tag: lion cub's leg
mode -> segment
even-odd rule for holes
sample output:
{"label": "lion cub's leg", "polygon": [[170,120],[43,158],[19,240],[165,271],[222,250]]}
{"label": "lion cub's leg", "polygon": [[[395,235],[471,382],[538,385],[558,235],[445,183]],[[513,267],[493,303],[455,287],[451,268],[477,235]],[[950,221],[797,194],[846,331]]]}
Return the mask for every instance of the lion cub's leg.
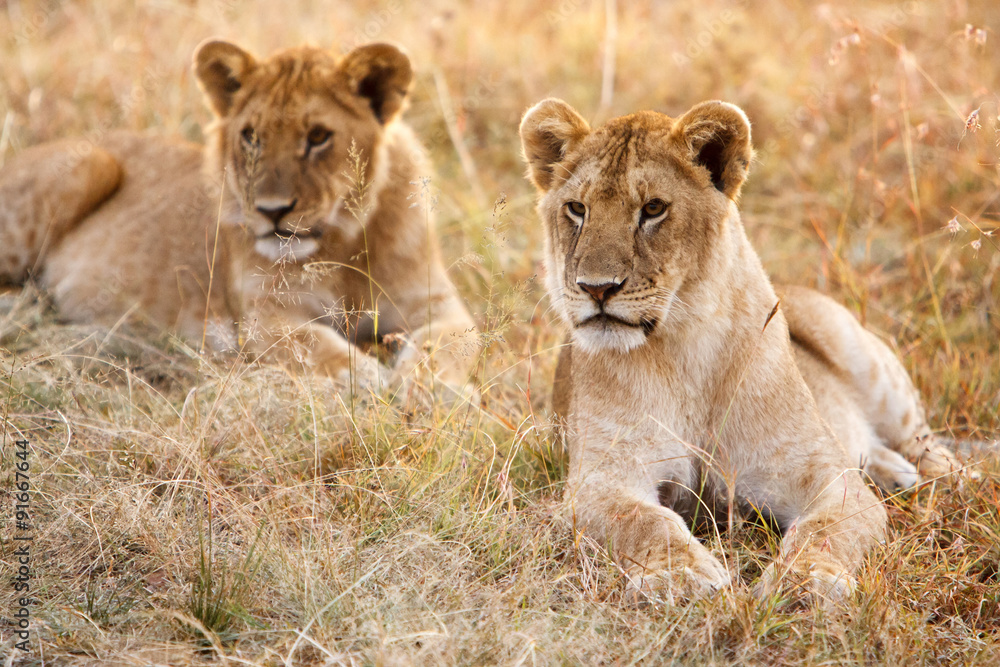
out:
{"label": "lion cub's leg", "polygon": [[928,425],[921,399],[906,370],[894,352],[873,334],[865,329],[847,309],[820,293],[802,287],[785,287],[780,290],[784,312],[793,341],[809,350],[823,360],[834,374],[855,393],[857,406],[876,434],[886,446],[914,462],[922,476],[935,477],[959,470],[961,465],[951,450],[935,438]]}
{"label": "lion cub's leg", "polygon": [[[686,596],[705,594],[729,585],[731,578],[725,566],[694,537],[682,517],[674,509],[660,505],[658,478],[686,480],[680,487],[689,488],[695,484],[686,473],[686,455],[660,457],[674,462],[675,471],[663,470],[663,464],[645,465],[630,453],[629,445],[622,444],[606,449],[596,447],[583,453],[578,448],[571,456],[571,468],[566,497],[576,528],[611,548],[616,559],[628,575],[630,594],[641,596],[659,591]],[[580,448],[582,443],[575,438],[574,447]]]}
{"label": "lion cub's leg", "polygon": [[349,386],[364,390],[378,390],[389,380],[391,372],[374,358],[350,343],[337,332],[328,326],[317,324],[308,326],[301,336],[296,337],[299,342],[304,341],[306,351],[305,364],[310,370],[333,378]]}
{"label": "lion cub's leg", "polygon": [[451,307],[410,333],[408,342],[397,355],[392,371],[392,383],[398,385],[413,377],[428,374],[433,376],[435,384],[446,388],[452,399],[465,395],[465,386],[469,378],[470,370],[478,357],[481,347],[478,332],[472,319],[458,299],[453,297]]}
{"label": "lion cub's leg", "polygon": [[761,581],[761,588],[766,591],[775,588],[787,573],[804,577],[807,590],[825,599],[840,599],[850,594],[856,585],[853,574],[861,564],[866,553],[877,543],[883,541],[887,519],[885,509],[855,469],[843,468],[841,455],[836,450],[836,444],[828,436],[825,443],[822,438],[813,441],[818,445],[802,469],[793,474],[784,474],[774,481],[772,504],[776,519],[786,527],[779,557],[766,569]]}
{"label": "lion cub's leg", "polygon": [[724,565],[694,537],[681,516],[673,510],[641,496],[631,489],[623,488],[612,490],[584,486],[580,488],[571,500],[575,508],[577,525],[593,538],[610,545],[616,558],[628,576],[628,588],[633,595],[643,595],[665,590],[671,593],[679,592],[687,596],[709,593],[727,586],[731,578]]}
{"label": "lion cub's leg", "polygon": [[58,242],[62,236],[115,191],[121,179],[121,170],[116,160],[109,153],[85,143],[86,151],[80,150],[80,142],[61,141],[28,148],[0,170],[0,281],[23,282],[33,270],[39,269],[48,249]]}
{"label": "lion cub's leg", "polygon": [[833,431],[847,455],[848,462],[864,470],[876,485],[890,493],[915,486],[920,481],[916,467],[899,454],[885,447],[863,411],[858,393],[844,382],[823,360],[801,345],[793,344],[796,364],[816,402],[818,410]]}
{"label": "lion cub's leg", "polygon": [[271,319],[258,322],[243,334],[247,337],[249,351],[286,366],[297,366],[320,375],[327,376],[352,389],[367,390],[380,390],[390,380],[391,372],[374,358],[352,344],[329,325],[313,322],[295,325],[292,320]]}
{"label": "lion cub's leg", "polygon": [[[884,506],[859,472],[859,460],[849,460],[830,428],[821,417],[788,348],[787,354],[773,357],[769,365],[757,364],[754,369],[768,368],[766,376],[747,375],[748,388],[731,404],[726,429],[733,423],[742,423],[744,430],[736,433],[736,445],[724,447],[717,456],[719,476],[733,486],[737,496],[751,508],[759,508],[784,530],[780,553],[760,581],[764,591],[804,584],[807,590],[820,598],[837,599],[848,595],[855,586],[854,574],[862,564],[866,554],[883,539],[887,518]],[[766,378],[777,391],[758,391],[758,377]],[[744,442],[757,443],[754,447],[739,446]],[[730,442],[724,430],[723,442]]]}

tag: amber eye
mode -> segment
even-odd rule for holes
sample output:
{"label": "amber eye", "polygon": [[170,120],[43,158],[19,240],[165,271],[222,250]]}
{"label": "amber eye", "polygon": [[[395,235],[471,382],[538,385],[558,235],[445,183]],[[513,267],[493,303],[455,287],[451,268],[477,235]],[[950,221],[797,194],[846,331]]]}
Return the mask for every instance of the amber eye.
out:
{"label": "amber eye", "polygon": [[243,142],[248,145],[256,145],[258,142],[258,136],[256,130],[251,126],[247,126],[241,131],[240,135]]}
{"label": "amber eye", "polygon": [[571,216],[582,219],[586,213],[586,206],[582,202],[576,201],[570,201],[565,204],[567,210]]}
{"label": "amber eye", "polygon": [[666,213],[669,205],[661,199],[652,199],[645,204],[642,208],[641,217],[643,221],[646,221],[660,217]]}
{"label": "amber eye", "polygon": [[327,128],[317,125],[310,129],[306,137],[309,148],[317,148],[327,143],[332,136],[332,132]]}

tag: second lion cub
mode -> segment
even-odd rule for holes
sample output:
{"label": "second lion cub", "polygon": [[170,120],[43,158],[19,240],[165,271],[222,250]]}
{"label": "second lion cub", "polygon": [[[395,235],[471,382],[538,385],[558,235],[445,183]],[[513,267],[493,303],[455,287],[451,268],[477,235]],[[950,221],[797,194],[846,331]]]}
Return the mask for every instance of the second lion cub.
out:
{"label": "second lion cub", "polygon": [[578,528],[610,545],[637,592],[681,585],[690,591],[718,589],[730,583],[728,568],[692,535],[689,522],[729,507],[767,517],[785,533],[779,558],[763,575],[765,588],[777,582],[788,568],[801,574],[816,595],[838,597],[853,590],[853,575],[867,551],[884,538],[886,512],[857,469],[863,464],[879,483],[889,487],[914,485],[918,471],[936,475],[955,464],[945,448],[925,445],[928,432],[919,400],[898,359],[844,309],[813,291],[790,287],[780,301],[746,236],[736,204],[752,155],[749,121],[739,107],[719,102],[703,102],[677,119],[649,111],[618,118],[594,130],[567,103],[549,98],[528,111],[520,126],[530,176],[539,191],[538,211],[547,233],[545,257],[549,295],[572,334],[557,371],[555,406],[567,419],[569,470],[566,494]]}
{"label": "second lion cub", "polygon": [[[111,132],[96,145],[87,140],[53,142],[28,149],[0,169],[0,281],[21,282],[33,275],[52,297],[61,317],[72,322],[114,324],[124,319],[138,319],[214,349],[240,349],[362,386],[395,386],[420,370],[457,389],[463,385],[480,346],[474,322],[449,279],[425,212],[416,207],[427,162],[418,139],[401,119],[413,75],[410,59],[392,44],[368,44],[342,56],[306,45],[258,58],[232,43],[212,39],[197,47],[193,70],[214,116],[206,147],[147,134]],[[389,369],[362,348],[392,333],[408,339]]]}

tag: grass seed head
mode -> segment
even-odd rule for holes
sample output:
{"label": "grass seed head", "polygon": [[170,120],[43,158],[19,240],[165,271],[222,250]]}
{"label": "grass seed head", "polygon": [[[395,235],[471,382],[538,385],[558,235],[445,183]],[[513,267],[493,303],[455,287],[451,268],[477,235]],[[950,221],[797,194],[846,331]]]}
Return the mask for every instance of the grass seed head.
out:
{"label": "grass seed head", "polygon": [[977,109],[971,112],[967,118],[965,124],[965,131],[974,133],[982,127],[979,119],[980,115],[980,109]]}

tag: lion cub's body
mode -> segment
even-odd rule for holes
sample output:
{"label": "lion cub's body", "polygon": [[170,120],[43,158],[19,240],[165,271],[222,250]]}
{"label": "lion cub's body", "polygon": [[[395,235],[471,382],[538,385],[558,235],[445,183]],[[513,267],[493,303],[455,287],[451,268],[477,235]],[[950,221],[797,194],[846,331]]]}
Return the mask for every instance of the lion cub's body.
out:
{"label": "lion cub's body", "polygon": [[[0,275],[17,281],[34,272],[53,297],[61,316],[72,321],[114,323],[127,316],[139,317],[197,343],[204,336],[214,349],[244,349],[301,364],[325,374],[371,384],[396,380],[422,361],[425,348],[441,348],[437,370],[448,383],[462,384],[476,348],[474,324],[446,275],[425,212],[416,206],[425,168],[422,148],[408,128],[397,119],[410,79],[409,61],[393,47],[373,44],[340,59],[318,49],[292,49],[259,62],[229,43],[209,42],[196,53],[196,72],[216,116],[208,147],[132,133],[113,133],[94,146],[84,142],[61,142],[30,149],[0,171],[0,243],[5,250]],[[411,336],[391,372],[353,345],[398,332]]]}
{"label": "lion cub's body", "polygon": [[[572,349],[561,356],[557,377],[557,409],[566,416],[569,459],[567,498],[577,526],[610,544],[637,589],[651,590],[681,578],[693,588],[717,588],[729,582],[728,570],[689,532],[690,520],[729,507],[764,516],[785,530],[780,564],[770,567],[764,581],[773,582],[785,566],[804,572],[818,593],[844,594],[866,551],[884,537],[885,510],[857,471],[869,442],[845,452],[818,410],[802,371],[810,375],[822,409],[853,406],[871,368],[899,370],[898,361],[845,311],[812,292],[790,290],[781,304],[743,230],[735,203],[751,158],[749,123],[737,108],[720,103],[704,103],[677,120],[650,111],[619,118],[594,131],[565,103],[548,99],[527,112],[521,130],[529,171],[540,191],[538,210],[547,228],[546,263],[549,294],[571,330]],[[851,349],[831,344],[818,317],[831,318],[849,329]],[[908,379],[902,372],[914,430],[923,422]],[[803,335],[793,347],[786,315]],[[885,475],[908,485],[910,469]]]}
{"label": "lion cub's body", "polygon": [[862,469],[879,486],[889,492],[912,487],[923,477],[943,476],[959,470],[960,464],[948,448],[942,445],[930,430],[920,396],[896,354],[873,334],[864,328],[848,310],[822,294],[803,287],[782,286],[777,290],[788,325],[798,369],[809,387],[821,415],[833,431],[848,456],[848,461]]}
{"label": "lion cub's body", "polygon": [[[65,142],[28,149],[14,165],[32,166],[101,160],[103,168],[91,176],[95,184],[110,185],[108,196],[96,203],[61,234],[50,234],[50,245],[37,254],[33,271],[53,299],[61,317],[74,322],[99,322],[110,326],[131,312],[157,326],[172,329],[193,342],[199,341],[205,326],[210,257],[215,226],[202,176],[202,150],[196,145],[138,134],[114,133],[83,156],[75,143]],[[219,257],[213,290],[210,332],[216,336],[226,329],[230,330],[224,340],[210,340],[216,347],[235,346],[235,318],[225,303],[228,263]],[[4,236],[30,227],[5,224],[2,229]],[[14,184],[6,172],[1,186],[5,192]],[[66,191],[59,183],[52,183],[46,192]],[[36,179],[27,189],[40,186]],[[7,244],[23,249],[25,244]]]}

